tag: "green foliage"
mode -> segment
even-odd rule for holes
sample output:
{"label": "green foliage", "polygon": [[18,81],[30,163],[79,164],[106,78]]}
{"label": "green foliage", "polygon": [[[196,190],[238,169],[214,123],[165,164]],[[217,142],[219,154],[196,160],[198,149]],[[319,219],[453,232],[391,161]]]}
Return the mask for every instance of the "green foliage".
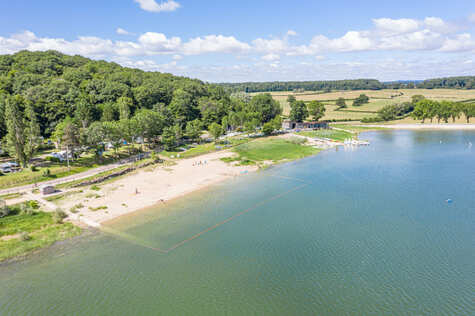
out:
{"label": "green foliage", "polygon": [[263,135],[267,135],[267,136],[272,134],[274,130],[274,124],[271,123],[273,122],[267,122],[266,124],[265,122],[262,128],[262,132],[265,134]]}
{"label": "green foliage", "polygon": [[275,101],[270,94],[258,94],[253,97],[250,102],[248,107],[248,111],[252,113],[257,113],[261,123],[265,123],[270,121],[276,116],[282,113],[282,110],[280,106],[279,102]]}
{"label": "green foliage", "polygon": [[378,111],[378,116],[380,121],[388,121],[397,119],[402,117],[409,113],[410,113],[414,110],[414,106],[412,103],[408,102],[407,103],[399,104],[393,104],[384,106],[381,110]]}
{"label": "green foliage", "polygon": [[369,97],[364,94],[361,94],[360,96],[353,101],[353,106],[360,106],[364,104],[369,103]]}
{"label": "green foliage", "polygon": [[302,131],[298,133],[300,135],[309,137],[328,138],[333,140],[342,142],[346,139],[353,138],[353,134],[349,132],[345,131],[338,130],[332,129],[319,129],[321,130],[306,131]]}
{"label": "green foliage", "polygon": [[340,109],[345,108],[347,107],[346,102],[344,98],[341,97],[337,99],[335,103],[339,110]]}
{"label": "green foliage", "polygon": [[308,107],[308,114],[312,116],[313,120],[317,121],[321,119],[325,114],[325,107],[323,103],[314,100],[309,103],[307,107]]}
{"label": "green foliage", "polygon": [[61,209],[59,208],[55,210],[52,215],[52,219],[54,223],[59,224],[63,223],[63,221],[67,216],[67,214]]}
{"label": "green foliage", "polygon": [[292,121],[301,122],[302,122],[307,118],[309,113],[308,112],[307,107],[304,101],[296,101],[290,104],[291,109],[289,117]]}
{"label": "green foliage", "polygon": [[223,136],[223,130],[222,126],[214,122],[210,125],[209,130],[210,133],[216,141],[222,134]]}

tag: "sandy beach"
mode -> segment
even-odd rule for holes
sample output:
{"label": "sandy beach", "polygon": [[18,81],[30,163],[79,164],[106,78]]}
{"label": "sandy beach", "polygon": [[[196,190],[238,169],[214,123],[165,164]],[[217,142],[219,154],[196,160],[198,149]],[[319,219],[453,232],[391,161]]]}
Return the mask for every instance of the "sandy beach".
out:
{"label": "sandy beach", "polygon": [[[61,200],[58,204],[61,208],[68,210],[75,205],[82,204],[83,206],[74,217],[80,218],[82,223],[102,223],[128,213],[134,212],[147,207],[163,203],[186,194],[209,186],[230,178],[248,173],[258,169],[254,166],[236,166],[223,162],[221,158],[232,156],[233,152],[223,151],[188,159],[177,160],[176,165],[165,167],[147,168],[108,184],[101,185],[99,191],[95,191],[85,188],[82,193],[78,193]],[[94,211],[90,209],[98,209]]]}

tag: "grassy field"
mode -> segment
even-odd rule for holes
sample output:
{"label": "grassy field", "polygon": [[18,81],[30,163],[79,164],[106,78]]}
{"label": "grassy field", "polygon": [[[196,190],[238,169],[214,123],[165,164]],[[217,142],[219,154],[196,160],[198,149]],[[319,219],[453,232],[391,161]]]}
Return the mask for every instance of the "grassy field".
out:
{"label": "grassy field", "polygon": [[299,132],[296,134],[308,137],[313,137],[328,138],[333,140],[342,142],[347,139],[353,139],[355,135],[352,133],[344,131],[328,129],[328,130],[321,129],[323,130],[303,131]]}
{"label": "grassy field", "polygon": [[355,125],[345,124],[331,124],[332,127],[338,128],[350,131],[357,133],[366,131],[383,130],[386,128],[380,127],[371,127]]}
{"label": "grassy field", "polygon": [[249,142],[249,138],[232,137],[227,139],[229,143],[227,144],[221,144],[213,142],[201,144],[189,148],[185,151],[163,151],[159,154],[169,158],[177,158],[182,159],[191,158],[202,155],[218,151],[224,149],[228,146],[230,148],[236,146]]}
{"label": "grassy field", "polygon": [[17,211],[12,214],[0,219],[0,261],[19,256],[24,255],[35,250],[49,246],[58,241],[67,239],[80,234],[82,230],[70,223],[55,223],[51,213],[36,212],[31,215],[21,214]]}
{"label": "grassy field", "polygon": [[260,139],[244,144],[237,146],[232,150],[239,155],[239,159],[243,162],[261,162],[268,161],[277,162],[285,160],[293,160],[303,158],[317,153],[321,150],[312,147],[306,146],[287,140],[276,138],[263,138],[265,139]]}
{"label": "grassy field", "polygon": [[[295,96],[297,100],[302,100],[306,102],[314,100],[318,100],[324,103],[326,107],[326,114],[323,120],[360,120],[365,117],[375,117],[377,111],[386,105],[411,101],[412,95],[422,95],[431,100],[441,100],[462,101],[475,99],[475,90],[437,89],[400,89],[396,90],[388,89],[383,90],[365,90],[324,92],[320,91],[309,91],[300,93],[288,92],[272,92],[273,97],[282,104],[284,115],[289,115],[290,107],[286,100],[289,95]],[[352,106],[353,100],[361,94],[366,94],[370,99],[370,103],[357,107]],[[340,97],[344,98],[348,107],[344,109],[338,110],[334,102]],[[463,123],[463,119],[456,122]]]}

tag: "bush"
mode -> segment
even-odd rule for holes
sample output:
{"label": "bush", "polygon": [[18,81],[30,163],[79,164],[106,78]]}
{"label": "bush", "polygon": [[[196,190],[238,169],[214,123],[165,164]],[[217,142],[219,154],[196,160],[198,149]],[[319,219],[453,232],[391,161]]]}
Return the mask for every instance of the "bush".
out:
{"label": "bush", "polygon": [[61,162],[59,158],[51,156],[46,157],[46,160],[52,162],[58,163]]}
{"label": "bush", "polygon": [[38,169],[35,165],[31,165],[30,168],[31,171],[33,172],[37,172],[38,170]]}
{"label": "bush", "polygon": [[23,241],[27,241],[31,240],[31,236],[26,232],[22,232],[20,235],[20,240]]}
{"label": "bush", "polygon": [[287,141],[293,144],[295,144],[299,145],[303,144],[307,142],[307,139],[306,138],[296,137],[292,137],[287,140]]}
{"label": "bush", "polygon": [[262,133],[263,131],[264,135],[271,135],[274,130],[274,127],[272,123],[270,122],[268,122],[264,124],[262,128]]}
{"label": "bush", "polygon": [[377,117],[370,118],[366,117],[360,120],[362,121],[360,122],[365,123],[371,123],[380,122],[381,120],[381,118]]}
{"label": "bush", "polygon": [[33,215],[34,211],[33,209],[28,202],[27,202],[20,204],[20,214],[22,215],[26,215],[30,216]]}
{"label": "bush", "polygon": [[96,185],[93,185],[93,187],[92,185],[90,189],[95,191],[99,191],[100,189],[101,188]]}
{"label": "bush", "polygon": [[53,221],[57,224],[61,224],[63,221],[67,216],[67,214],[61,209],[59,208],[55,210],[52,217]]}
{"label": "bush", "polygon": [[47,169],[43,171],[43,176],[46,177],[50,177],[51,176],[51,172],[50,169]]}
{"label": "bush", "polygon": [[0,207],[0,218],[5,217],[9,215],[11,210],[10,209],[8,206],[4,205],[5,206]]}

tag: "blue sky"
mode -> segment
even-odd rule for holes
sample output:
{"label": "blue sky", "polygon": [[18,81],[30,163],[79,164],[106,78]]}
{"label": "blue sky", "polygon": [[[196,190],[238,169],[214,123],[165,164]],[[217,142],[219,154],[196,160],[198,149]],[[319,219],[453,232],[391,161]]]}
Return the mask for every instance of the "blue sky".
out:
{"label": "blue sky", "polygon": [[384,80],[421,79],[444,76],[463,75],[475,75],[475,1],[345,1],[254,1],[126,0],[38,1],[37,0],[0,1],[0,54],[9,54],[23,49],[34,50],[54,49],[69,54],[78,54],[92,58],[114,61],[126,66],[155,71],[169,72],[214,82],[237,81],[303,80],[323,80],[369,78]]}

